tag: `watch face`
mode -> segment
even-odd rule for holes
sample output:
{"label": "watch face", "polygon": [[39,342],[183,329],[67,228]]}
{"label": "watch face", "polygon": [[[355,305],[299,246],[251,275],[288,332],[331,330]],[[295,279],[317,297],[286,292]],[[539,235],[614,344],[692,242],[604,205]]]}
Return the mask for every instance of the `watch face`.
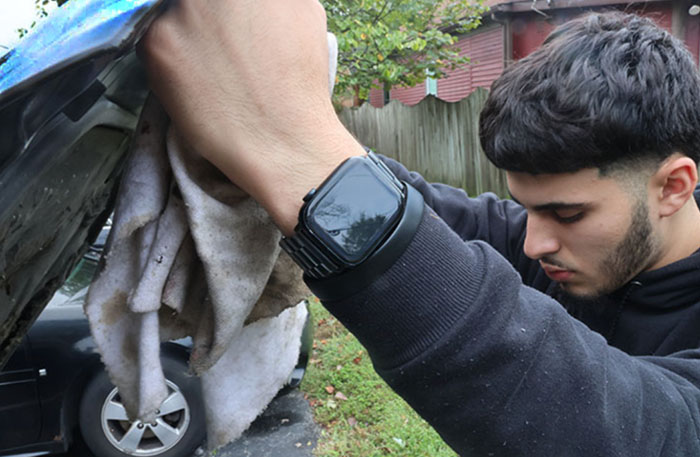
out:
{"label": "watch face", "polygon": [[401,213],[402,194],[377,167],[366,160],[357,160],[349,163],[341,175],[333,176],[322,187],[321,193],[315,196],[308,208],[306,225],[329,248],[344,261],[350,264],[356,264],[364,260],[383,239],[399,218]]}

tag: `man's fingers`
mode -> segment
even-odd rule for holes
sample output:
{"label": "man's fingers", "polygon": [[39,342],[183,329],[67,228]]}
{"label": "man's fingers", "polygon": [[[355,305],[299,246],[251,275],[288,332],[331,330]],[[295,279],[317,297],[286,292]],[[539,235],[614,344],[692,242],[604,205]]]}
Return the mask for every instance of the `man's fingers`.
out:
{"label": "man's fingers", "polygon": [[[331,167],[355,145],[337,147],[330,132],[338,133],[344,145],[351,139],[338,122],[328,94],[328,51],[325,11],[318,0],[177,0],[152,25],[139,44],[138,52],[145,63],[152,89],[161,102],[180,132],[194,149],[220,168],[240,187],[261,201],[273,202],[280,198],[276,189],[294,176],[290,160],[298,160],[305,165],[302,177],[314,175],[312,168],[319,168],[309,183],[316,186],[330,166],[316,167],[317,163],[324,163],[324,154],[332,154]],[[299,189],[285,193],[300,201],[308,183],[291,183]],[[275,189],[267,189],[267,183],[274,184]],[[321,139],[322,145],[314,144]]]}

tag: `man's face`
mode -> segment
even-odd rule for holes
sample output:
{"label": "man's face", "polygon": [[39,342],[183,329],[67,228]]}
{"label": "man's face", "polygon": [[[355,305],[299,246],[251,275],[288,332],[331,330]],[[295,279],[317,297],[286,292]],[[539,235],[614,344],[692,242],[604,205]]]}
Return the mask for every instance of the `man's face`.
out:
{"label": "man's face", "polygon": [[538,261],[548,276],[559,283],[566,292],[572,295],[591,298],[616,290],[640,272],[649,268],[658,257],[660,244],[651,224],[646,203],[648,198],[646,190],[639,191],[644,195],[633,196],[612,177],[600,178],[597,169],[586,169],[574,173],[538,175],[516,172],[507,172],[508,183],[512,197],[528,210],[527,232],[524,247],[525,255]]}

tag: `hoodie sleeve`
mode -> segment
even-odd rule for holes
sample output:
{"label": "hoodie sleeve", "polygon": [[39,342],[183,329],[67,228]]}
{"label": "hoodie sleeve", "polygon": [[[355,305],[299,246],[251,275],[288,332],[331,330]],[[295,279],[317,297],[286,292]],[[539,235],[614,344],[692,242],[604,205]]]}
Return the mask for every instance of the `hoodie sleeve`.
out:
{"label": "hoodie sleeve", "polygon": [[415,172],[410,172],[400,163],[392,159],[378,155],[400,180],[407,182],[421,193],[425,202],[462,240],[478,240],[485,241],[510,262],[522,276],[526,284],[535,285],[542,291],[551,282],[542,274],[538,263],[526,257],[522,251],[526,232],[527,214],[522,206],[510,200],[501,199],[493,193],[486,193],[470,199],[464,190],[438,183],[428,183],[422,176]]}
{"label": "hoodie sleeve", "polygon": [[668,357],[633,357],[607,345],[603,338],[569,316],[555,300],[523,284],[517,272],[487,242],[462,240],[432,211],[426,208],[414,237],[399,259],[372,283],[348,298],[323,303],[368,349],[378,374],[439,432],[443,439],[461,456],[683,456],[700,455],[700,351],[688,351]]}

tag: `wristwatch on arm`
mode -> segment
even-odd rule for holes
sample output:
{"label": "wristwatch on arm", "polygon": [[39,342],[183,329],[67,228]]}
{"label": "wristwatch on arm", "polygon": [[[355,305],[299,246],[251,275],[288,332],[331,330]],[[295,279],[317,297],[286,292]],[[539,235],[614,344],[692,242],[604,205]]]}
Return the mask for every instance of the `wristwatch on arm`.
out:
{"label": "wristwatch on arm", "polygon": [[365,156],[351,157],[344,162],[316,189],[312,189],[304,198],[304,203],[300,211],[298,224],[292,237],[283,237],[280,243],[282,247],[304,271],[305,280],[320,299],[338,299],[346,297],[366,286],[376,277],[388,269],[400,256],[413,238],[422,217],[423,199],[418,191],[398,179],[374,153],[370,152]]}

